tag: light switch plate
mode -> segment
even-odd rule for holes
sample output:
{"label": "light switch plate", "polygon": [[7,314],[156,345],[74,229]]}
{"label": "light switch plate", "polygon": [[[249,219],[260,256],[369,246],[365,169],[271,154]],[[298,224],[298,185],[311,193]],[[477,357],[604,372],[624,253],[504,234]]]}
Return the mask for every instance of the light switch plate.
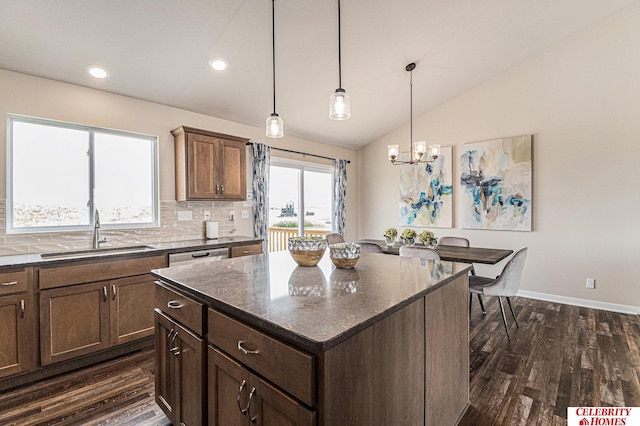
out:
{"label": "light switch plate", "polygon": [[249,210],[243,209],[241,213],[242,214],[242,218],[245,219],[249,219]]}
{"label": "light switch plate", "polygon": [[210,220],[211,218],[211,212],[209,211],[204,211],[203,216],[204,216],[204,220]]}
{"label": "light switch plate", "polygon": [[586,288],[591,289],[595,289],[595,279],[593,278],[587,278],[586,281]]}

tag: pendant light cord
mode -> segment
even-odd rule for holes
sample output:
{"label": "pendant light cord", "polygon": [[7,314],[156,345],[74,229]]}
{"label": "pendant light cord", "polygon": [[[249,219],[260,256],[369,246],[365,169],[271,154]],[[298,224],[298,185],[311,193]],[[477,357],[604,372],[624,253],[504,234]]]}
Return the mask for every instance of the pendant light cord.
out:
{"label": "pendant light cord", "polygon": [[276,74],[275,57],[275,0],[272,0],[272,67],[273,89],[273,113],[276,114],[276,79],[275,72]]}
{"label": "pendant light cord", "polygon": [[341,9],[340,4],[341,4],[340,0],[338,0],[338,51],[339,73],[339,88],[342,88],[341,79]]}
{"label": "pendant light cord", "polygon": [[412,113],[412,103],[413,105],[412,98],[413,75],[413,71],[411,68],[410,73],[410,144],[411,150],[410,155],[412,160],[413,158],[413,139],[412,132],[413,134],[412,118],[413,114]]}

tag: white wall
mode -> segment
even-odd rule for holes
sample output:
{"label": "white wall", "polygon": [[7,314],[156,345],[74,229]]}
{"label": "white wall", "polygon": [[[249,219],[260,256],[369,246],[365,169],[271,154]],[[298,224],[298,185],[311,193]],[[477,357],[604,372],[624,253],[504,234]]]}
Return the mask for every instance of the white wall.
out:
{"label": "white wall", "polygon": [[[569,298],[623,305],[633,312],[640,312],[640,282],[636,276],[640,260],[640,99],[640,6],[636,5],[599,23],[493,79],[414,120],[414,137],[447,146],[454,146],[454,201],[460,202],[459,168],[456,159],[463,143],[527,134],[534,134],[534,187],[533,232],[461,230],[458,205],[454,205],[454,229],[435,229],[436,236],[457,235],[468,237],[474,246],[518,249],[527,245],[530,249],[520,290],[551,295],[558,300]],[[407,125],[372,143],[359,153],[359,180],[359,238],[381,238],[386,227],[399,225],[399,169],[386,160],[386,145],[392,143],[409,144]],[[587,290],[585,284],[586,277],[596,277],[596,290]],[[493,274],[501,269],[502,263],[495,267],[478,268],[482,273]]]}
{"label": "white wall", "polygon": [[[269,139],[264,136],[264,127],[255,127],[105,92],[4,70],[0,70],[0,116],[5,117],[10,113],[74,123],[128,131],[158,136],[159,140],[160,172],[160,201],[175,200],[174,159],[174,142],[170,130],[183,125],[244,137],[276,147],[290,149],[324,156],[351,160],[348,170],[346,237],[353,239],[356,233],[357,203],[356,195],[357,191],[356,154],[354,150],[346,149],[288,135],[280,139]],[[6,198],[6,119],[0,121],[0,198]],[[236,235],[253,236],[252,219],[241,219],[242,201],[229,206],[220,201],[226,210],[236,209],[235,221]],[[0,246],[8,237],[4,236],[4,215],[0,219]],[[305,161],[327,164],[325,160],[305,156]],[[39,241],[39,236],[32,236],[32,240]],[[272,156],[281,155],[276,151],[272,151]],[[264,126],[261,119],[257,126]],[[303,159],[300,155],[291,158]],[[23,235],[20,241],[27,241]]]}

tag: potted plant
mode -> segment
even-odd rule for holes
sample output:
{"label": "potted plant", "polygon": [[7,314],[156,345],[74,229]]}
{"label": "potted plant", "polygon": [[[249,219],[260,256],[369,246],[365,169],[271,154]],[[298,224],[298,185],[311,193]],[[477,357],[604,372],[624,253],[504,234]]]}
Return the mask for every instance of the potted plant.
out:
{"label": "potted plant", "polygon": [[401,237],[403,240],[405,245],[413,245],[415,241],[416,235],[417,235],[415,230],[409,229],[405,229],[402,233]]}
{"label": "potted plant", "polygon": [[395,240],[398,234],[398,232],[396,228],[390,227],[385,230],[383,235],[385,238],[385,242],[387,246],[393,246],[395,242]]}
{"label": "potted plant", "polygon": [[418,237],[419,241],[427,246],[432,246],[432,247],[436,245],[437,241],[433,232],[425,230],[420,233]]}

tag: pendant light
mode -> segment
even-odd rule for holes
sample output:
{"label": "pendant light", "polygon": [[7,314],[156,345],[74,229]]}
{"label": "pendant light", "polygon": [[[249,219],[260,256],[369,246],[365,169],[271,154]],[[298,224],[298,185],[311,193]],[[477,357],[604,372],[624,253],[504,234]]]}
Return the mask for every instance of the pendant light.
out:
{"label": "pendant light", "polygon": [[338,0],[338,54],[339,76],[339,86],[330,98],[330,104],[329,117],[334,120],[344,120],[351,117],[350,108],[350,99],[346,92],[342,87],[341,80],[341,17],[340,0]]}
{"label": "pendant light", "polygon": [[272,138],[279,138],[284,136],[283,128],[283,120],[276,112],[276,88],[275,83],[276,79],[275,56],[275,0],[272,0],[272,54],[273,76],[273,112],[266,120],[266,136]]}
{"label": "pendant light", "polygon": [[[412,113],[412,98],[413,76],[413,71],[416,67],[416,63],[410,63],[404,69],[410,73],[410,136],[411,158],[407,161],[401,161],[397,159],[399,154],[399,145],[388,145],[388,157],[392,164],[396,165],[405,164],[416,164],[433,162],[440,155],[440,145],[430,145],[428,153],[427,152],[427,146],[425,141],[419,141],[413,142]],[[425,158],[422,158],[427,154],[429,155]]]}

